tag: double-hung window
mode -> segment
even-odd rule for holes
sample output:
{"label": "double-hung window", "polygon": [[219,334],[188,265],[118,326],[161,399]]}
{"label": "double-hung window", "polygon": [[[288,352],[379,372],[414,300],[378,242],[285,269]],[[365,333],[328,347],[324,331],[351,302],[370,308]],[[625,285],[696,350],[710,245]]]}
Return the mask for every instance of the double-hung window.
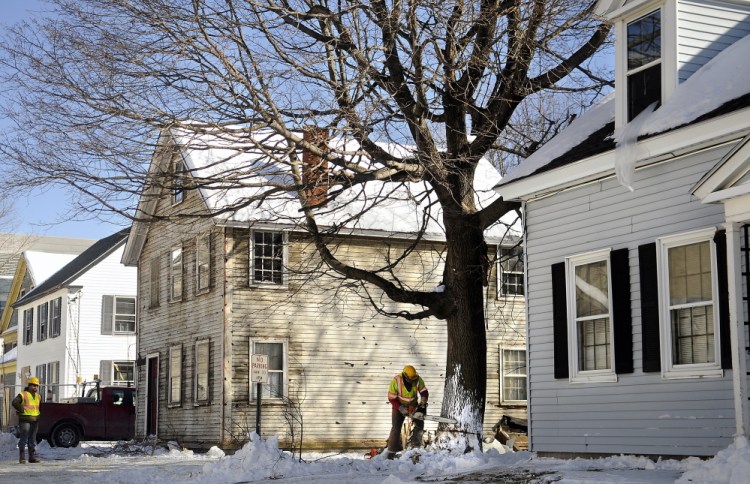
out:
{"label": "double-hung window", "polygon": [[195,344],[195,376],[194,401],[196,405],[208,403],[210,398],[209,387],[210,377],[210,339],[199,340]]}
{"label": "double-hung window", "polygon": [[48,301],[37,306],[37,341],[42,341],[47,339],[49,329],[48,325],[49,319],[49,306]]}
{"label": "double-hung window", "polygon": [[62,309],[62,298],[58,297],[50,302],[50,336],[53,338],[59,336],[61,333]]}
{"label": "double-hung window", "polygon": [[634,21],[627,24],[627,120],[631,121],[650,104],[661,101],[662,87],[661,18],[661,10],[656,10]]}
{"label": "double-hung window", "polygon": [[32,343],[33,339],[33,309],[26,309],[23,313],[24,328],[23,329],[23,344],[28,345]]}
{"label": "double-hung window", "polygon": [[114,334],[131,334],[135,333],[136,327],[136,297],[126,297],[116,296],[114,299]]}
{"label": "double-hung window", "polygon": [[170,252],[170,300],[174,301],[178,301],[182,299],[183,289],[183,252],[182,247],[175,247]]}
{"label": "double-hung window", "polygon": [[180,159],[174,163],[173,177],[174,175],[172,191],[172,203],[175,205],[183,201],[185,196],[185,191],[184,187],[185,181],[185,165]]}
{"label": "double-hung window", "polygon": [[210,275],[211,271],[210,258],[210,253],[211,241],[210,232],[197,237],[196,242],[196,293],[201,293],[209,290],[210,284]]}
{"label": "double-hung window", "polygon": [[174,345],[169,348],[169,369],[168,406],[179,406],[182,401],[182,345]]}
{"label": "double-hung window", "polygon": [[662,343],[662,371],[665,378],[673,378],[721,375],[720,349],[715,246],[713,239],[715,230],[711,229],[658,239],[659,292],[660,310],[660,335]]}
{"label": "double-hung window", "polygon": [[512,248],[504,247],[500,248],[498,254],[498,295],[508,297],[524,295],[524,275],[523,252],[521,247],[517,246]]}
{"label": "double-hung window", "polygon": [[[251,354],[268,355],[268,379],[269,383],[262,385],[262,399],[281,399],[287,395],[287,342],[282,340],[266,340],[250,339]],[[256,384],[250,383],[252,400],[256,400]]]}
{"label": "double-hung window", "polygon": [[612,309],[610,250],[603,250],[574,257],[567,258],[568,329],[569,353],[570,382],[598,381],[617,381],[614,369]]}
{"label": "double-hung window", "polygon": [[155,308],[160,306],[160,290],[161,268],[160,260],[158,256],[153,256],[150,262],[149,289],[149,308]]}
{"label": "double-hung window", "polygon": [[287,265],[287,233],[281,232],[255,230],[251,233],[250,248],[250,285],[286,285],[287,281],[286,269]]}
{"label": "double-hung window", "polygon": [[505,403],[521,403],[527,401],[527,377],[526,350],[519,348],[501,348],[500,354],[501,360],[500,364],[501,372],[501,389],[502,401]]}
{"label": "double-hung window", "polygon": [[112,374],[111,381],[114,386],[133,386],[135,381],[134,375],[135,375],[135,361],[113,361],[112,366]]}

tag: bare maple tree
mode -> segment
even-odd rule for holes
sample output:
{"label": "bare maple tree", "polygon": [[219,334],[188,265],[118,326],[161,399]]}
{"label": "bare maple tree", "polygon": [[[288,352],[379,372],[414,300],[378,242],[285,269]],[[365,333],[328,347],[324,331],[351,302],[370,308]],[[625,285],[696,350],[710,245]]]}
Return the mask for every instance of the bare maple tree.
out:
{"label": "bare maple tree", "polygon": [[[174,128],[252,145],[267,155],[267,169],[278,173],[275,184],[256,182],[253,171],[216,178],[193,176],[187,183],[207,189],[256,188],[256,196],[238,199],[229,210],[295,194],[299,217],[294,222],[309,232],[323,263],[344,277],[385,293],[392,301],[413,305],[414,310],[393,315],[411,319],[432,317],[447,320],[448,343],[443,414],[458,417],[466,430],[481,432],[486,388],[486,341],[483,296],[488,260],[485,232],[506,214],[519,210],[519,203],[497,199],[481,208],[475,200],[475,169],[482,158],[493,152],[501,161],[524,158],[610,84],[591,59],[608,41],[609,26],[592,17],[593,2],[570,0],[406,0],[400,1],[254,0],[52,0],[58,7],[54,17],[14,27],[2,45],[6,110],[17,128],[5,133],[1,149],[18,183],[65,183],[85,194],[89,210],[111,210],[139,220],[154,215],[135,211],[134,201],[140,193],[161,184],[169,189],[177,178],[148,173],[159,129]],[[420,182],[435,200],[423,220],[437,219],[445,236],[444,292],[416,291],[398,282],[392,270],[370,271],[345,264],[328,246],[336,242],[336,226],[318,224],[319,213],[330,213],[338,200],[355,199],[371,182],[384,184],[377,197],[370,194],[361,211],[388,198],[391,186]],[[326,188],[322,200],[314,185],[322,178],[305,176],[299,152],[311,153],[323,161]],[[332,138],[356,142],[356,151],[305,139],[300,133],[312,124]],[[261,131],[284,139],[283,149],[254,136]],[[468,406],[473,418],[461,417]],[[357,213],[344,222],[356,224]]]}

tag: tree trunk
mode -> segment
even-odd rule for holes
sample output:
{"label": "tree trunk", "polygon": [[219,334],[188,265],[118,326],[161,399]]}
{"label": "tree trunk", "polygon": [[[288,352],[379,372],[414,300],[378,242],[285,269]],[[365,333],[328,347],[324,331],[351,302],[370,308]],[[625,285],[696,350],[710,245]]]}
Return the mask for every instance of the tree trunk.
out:
{"label": "tree trunk", "polygon": [[458,430],[477,434],[481,441],[486,393],[486,381],[487,353],[484,305],[484,285],[488,270],[487,247],[482,230],[476,221],[462,216],[446,224],[448,246],[445,273],[445,283],[454,306],[447,318],[448,341],[445,390],[442,409],[443,414],[456,419]]}

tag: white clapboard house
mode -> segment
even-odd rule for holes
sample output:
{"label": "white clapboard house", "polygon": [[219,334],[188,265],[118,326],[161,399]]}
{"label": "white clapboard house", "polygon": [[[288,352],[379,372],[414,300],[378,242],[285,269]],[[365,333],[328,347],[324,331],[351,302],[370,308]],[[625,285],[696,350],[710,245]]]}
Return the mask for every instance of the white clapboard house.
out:
{"label": "white clapboard house", "polygon": [[17,370],[20,374],[20,382],[25,385],[28,376],[37,376],[41,381],[44,398],[54,401],[76,395],[83,383],[91,384],[98,378],[103,384],[133,385],[136,348],[136,270],[125,266],[120,261],[129,230],[124,229],[95,243],[52,274],[13,304],[18,314]]}
{"label": "white clapboard house", "polygon": [[683,455],[709,456],[731,443],[734,435],[748,435],[747,351],[748,335],[747,281],[749,264],[750,180],[750,2],[715,0],[599,1],[596,10],[614,23],[616,91],[569,126],[495,186],[501,197],[523,201],[527,282],[530,448],[541,453]]}
{"label": "white clapboard house", "polygon": [[[358,285],[321,271],[319,256],[307,235],[290,222],[300,209],[297,199],[275,200],[277,207],[251,205],[240,210],[222,210],[243,195],[242,189],[221,190],[218,182],[219,190],[209,186],[187,190],[152,187],[140,198],[139,213],[153,215],[153,220],[134,222],[122,261],[139,268],[138,398],[137,435],[173,439],[189,447],[241,446],[256,427],[256,385],[251,382],[250,360],[253,353],[270,355],[270,383],[262,387],[261,427],[263,436],[278,435],[283,445],[328,448],[383,446],[390,427],[390,410],[386,396],[390,380],[407,364],[414,365],[426,381],[431,394],[430,412],[440,413],[446,358],[446,330],[443,320],[410,321],[378,315]],[[488,391],[485,426],[488,433],[503,415],[525,417],[526,402],[524,306],[522,268],[508,259],[513,247],[500,248],[502,237],[490,235],[490,255],[505,250],[500,275],[493,269],[486,302],[488,341]],[[365,268],[381,265],[389,250],[395,255],[413,243],[423,208],[401,190],[362,217],[357,228],[338,238],[336,256]],[[253,171],[262,154],[248,142],[231,143],[208,134],[192,136],[175,129],[162,132],[150,172],[206,179],[211,172],[231,176],[238,167]],[[440,290],[443,241],[433,224],[397,273],[403,285],[422,290]],[[496,196],[491,189],[500,177],[486,161],[478,168],[478,196],[484,203]],[[368,295],[384,302],[387,312],[412,309],[383,299],[377,291]],[[345,208],[328,211],[330,216],[347,217]],[[274,211],[288,210],[283,217],[274,216]],[[271,135],[264,143],[281,143]],[[167,220],[166,215],[188,215]]]}

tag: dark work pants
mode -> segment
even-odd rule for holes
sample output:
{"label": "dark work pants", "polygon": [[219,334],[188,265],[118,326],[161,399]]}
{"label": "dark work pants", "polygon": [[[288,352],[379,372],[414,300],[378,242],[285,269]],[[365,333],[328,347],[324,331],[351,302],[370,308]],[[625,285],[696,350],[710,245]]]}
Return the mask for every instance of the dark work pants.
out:
{"label": "dark work pants", "polygon": [[[394,409],[392,411],[392,425],[388,441],[388,451],[395,453],[402,450],[401,439],[401,430],[405,417],[398,410]],[[414,429],[408,444],[408,447],[420,447],[422,444],[422,437],[424,429],[424,421],[422,420],[413,419]]]}
{"label": "dark work pants", "polygon": [[29,450],[34,450],[36,445],[36,438],[38,425],[37,421],[32,422],[24,421],[20,421],[19,424],[20,437],[18,445],[19,449],[24,449],[28,445]]}

